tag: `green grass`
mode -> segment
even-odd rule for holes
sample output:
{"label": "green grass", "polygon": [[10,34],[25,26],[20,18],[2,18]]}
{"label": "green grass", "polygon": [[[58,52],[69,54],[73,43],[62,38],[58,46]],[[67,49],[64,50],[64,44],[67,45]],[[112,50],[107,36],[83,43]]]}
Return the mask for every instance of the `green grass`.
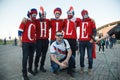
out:
{"label": "green grass", "polygon": [[120,40],[117,40],[117,43],[120,44]]}
{"label": "green grass", "polygon": [[[8,40],[7,39],[6,44],[13,44],[15,42],[12,40]],[[4,43],[4,41],[2,40],[0,40],[0,45],[3,45]]]}

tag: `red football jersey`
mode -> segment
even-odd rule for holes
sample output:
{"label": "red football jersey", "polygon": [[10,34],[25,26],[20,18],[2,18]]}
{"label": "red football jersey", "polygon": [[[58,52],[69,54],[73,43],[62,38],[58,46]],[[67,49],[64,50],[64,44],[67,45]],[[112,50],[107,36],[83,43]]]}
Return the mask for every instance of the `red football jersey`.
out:
{"label": "red football jersey", "polygon": [[49,38],[49,34],[50,24],[49,19],[45,19],[41,20],[38,19],[37,21],[36,34],[36,39],[48,39]]}
{"label": "red football jersey", "polygon": [[53,19],[50,20],[51,32],[51,40],[55,40],[55,37],[56,31],[62,31],[63,29],[64,23],[63,19],[57,19],[59,20]]}
{"label": "red football jersey", "polygon": [[93,35],[93,29],[97,28],[96,27],[96,26],[93,20],[89,18],[88,18],[84,20],[82,20],[82,25],[80,27],[80,33],[79,40],[83,41],[87,41],[91,40],[91,35]]}
{"label": "red football jersey", "polygon": [[34,20],[34,22],[29,20],[27,20],[26,24],[22,23],[20,24],[19,29],[19,30],[23,32],[22,35],[22,42],[28,42],[32,43],[35,42],[36,38],[35,34],[36,36],[36,24]]}
{"label": "red football jersey", "polygon": [[79,18],[74,18],[70,20],[66,19],[64,19],[64,38],[66,38],[77,39],[77,35],[76,31],[77,25],[78,27],[81,22],[81,19]]}

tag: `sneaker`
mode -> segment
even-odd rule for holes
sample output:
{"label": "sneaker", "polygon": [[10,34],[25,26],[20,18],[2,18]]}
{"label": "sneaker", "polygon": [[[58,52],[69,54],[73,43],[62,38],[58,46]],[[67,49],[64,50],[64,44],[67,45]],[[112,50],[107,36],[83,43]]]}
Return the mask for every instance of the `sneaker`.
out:
{"label": "sneaker", "polygon": [[84,67],[81,67],[80,72],[81,74],[84,73]]}
{"label": "sneaker", "polygon": [[88,73],[91,77],[92,73],[92,69],[88,69]]}
{"label": "sneaker", "polygon": [[68,73],[69,76],[73,78],[74,76],[74,74],[72,73]]}
{"label": "sneaker", "polygon": [[22,79],[26,80],[29,80],[28,76],[27,75],[22,77],[24,78]]}
{"label": "sneaker", "polygon": [[46,70],[43,66],[41,69],[40,67],[40,71],[45,72],[46,72]]}
{"label": "sneaker", "polygon": [[72,72],[76,72],[75,68],[72,68]]}
{"label": "sneaker", "polygon": [[58,71],[53,71],[54,76],[55,75],[58,75]]}
{"label": "sneaker", "polygon": [[64,68],[60,69],[60,71],[64,71],[68,69],[67,68]]}
{"label": "sneaker", "polygon": [[32,74],[34,77],[35,75],[35,74],[32,70],[28,70],[28,72]]}
{"label": "sneaker", "polygon": [[38,73],[38,69],[36,67],[34,70],[35,75],[36,74]]}

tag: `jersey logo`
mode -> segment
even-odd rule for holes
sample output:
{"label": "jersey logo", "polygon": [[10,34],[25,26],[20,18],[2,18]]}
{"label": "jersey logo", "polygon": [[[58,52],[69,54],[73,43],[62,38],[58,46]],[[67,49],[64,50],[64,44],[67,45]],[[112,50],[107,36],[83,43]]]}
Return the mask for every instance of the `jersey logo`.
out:
{"label": "jersey logo", "polygon": [[61,54],[66,54],[66,52],[61,50],[60,49],[55,47],[56,46],[53,46],[55,50],[56,51]]}
{"label": "jersey logo", "polygon": [[60,23],[56,22],[56,31],[58,31],[58,24]]}
{"label": "jersey logo", "polygon": [[47,26],[46,28],[46,22],[40,22],[40,28],[41,26],[40,31],[41,29],[40,37],[46,37],[46,30]]}
{"label": "jersey logo", "polygon": [[81,28],[82,33],[81,31],[82,35],[81,33],[81,38],[88,38],[87,30],[88,26],[88,22],[83,22],[82,25],[82,30]]}
{"label": "jersey logo", "polygon": [[32,40],[31,35],[31,30],[33,26],[35,30],[35,25],[34,24],[30,24],[28,28],[28,39],[32,41],[33,39],[34,41],[34,37]]}
{"label": "jersey logo", "polygon": [[69,26],[70,22],[71,21],[67,20],[67,26],[66,31],[66,35],[72,35],[72,30],[70,33],[69,29],[70,25]]}

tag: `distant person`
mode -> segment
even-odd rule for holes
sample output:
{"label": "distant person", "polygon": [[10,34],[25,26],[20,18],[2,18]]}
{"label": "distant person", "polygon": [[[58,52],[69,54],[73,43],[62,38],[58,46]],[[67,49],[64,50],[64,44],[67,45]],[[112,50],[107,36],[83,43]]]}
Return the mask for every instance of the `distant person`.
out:
{"label": "distant person", "polygon": [[11,36],[9,36],[9,40],[11,40]]}
{"label": "distant person", "polygon": [[14,41],[14,45],[17,46],[17,38],[15,37]]}
{"label": "distant person", "polygon": [[69,44],[67,40],[65,39],[63,39],[63,33],[61,31],[57,31],[56,34],[55,38],[56,36],[56,41],[53,42],[50,47],[50,51],[51,65],[52,71],[54,74],[58,74],[56,73],[58,72],[60,68],[67,68],[67,74],[71,76],[71,77],[75,77],[74,76],[72,69],[74,66],[75,62],[74,61],[74,57],[72,56],[72,52]]}
{"label": "distant person", "polygon": [[6,45],[6,38],[4,38],[4,45]]}
{"label": "distant person", "polygon": [[[33,57],[35,49],[36,35],[36,24],[35,20],[36,22],[37,10],[34,8],[32,8],[29,12],[28,10],[27,17],[28,15],[28,19],[26,23],[26,24],[22,22],[21,23],[19,27],[18,33],[19,41],[19,46],[22,47],[22,56],[23,54],[22,59],[22,73],[24,80],[29,80],[27,73],[28,72],[32,74],[32,75],[36,75],[35,74],[32,69],[33,61]],[[28,63],[28,68],[27,65],[27,61]]]}
{"label": "distant person", "polygon": [[114,47],[116,43],[116,39],[115,34],[112,35],[113,39],[113,47]]}
{"label": "distant person", "polygon": [[107,50],[109,46],[109,37],[105,39],[105,44]]}
{"label": "distant person", "polygon": [[[112,36],[110,36],[110,46],[109,44],[110,49],[113,48],[113,44],[114,40]],[[102,40],[103,40],[103,39],[102,38]]]}
{"label": "distant person", "polygon": [[[100,41],[99,46],[99,53],[101,53],[101,48],[103,53],[104,52],[105,40],[104,39]],[[98,37],[100,38],[104,35],[102,34]]]}

